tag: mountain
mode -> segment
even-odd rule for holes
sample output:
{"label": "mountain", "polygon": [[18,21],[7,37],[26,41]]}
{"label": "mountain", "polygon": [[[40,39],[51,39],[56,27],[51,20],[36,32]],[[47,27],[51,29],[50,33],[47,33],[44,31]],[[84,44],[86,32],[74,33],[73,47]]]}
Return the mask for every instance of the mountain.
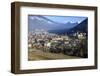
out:
{"label": "mountain", "polygon": [[[87,33],[88,27],[88,19],[83,20],[81,23],[78,24],[78,23],[74,25],[77,25],[69,29],[63,28],[65,29],[55,30],[49,30],[50,33],[63,34],[72,34],[78,32],[82,32]],[[70,24],[69,25],[70,27]]]}
{"label": "mountain", "polygon": [[69,29],[77,25],[78,23],[77,22],[73,23],[69,22],[65,23],[62,23],[56,22],[47,18],[43,16],[34,16],[31,18],[32,17],[28,17],[28,31],[31,31],[37,29],[42,29],[47,31],[54,30],[68,29]]}
{"label": "mountain", "polygon": [[85,20],[81,22],[81,23],[67,31],[70,32],[75,32],[80,31],[78,32],[83,32],[87,33],[88,31],[88,19],[85,19]]}
{"label": "mountain", "polygon": [[47,20],[40,17],[34,16],[34,18],[28,18],[28,30],[31,31],[37,29],[43,29],[47,30],[51,28],[51,26],[50,25],[55,23],[52,22]]}

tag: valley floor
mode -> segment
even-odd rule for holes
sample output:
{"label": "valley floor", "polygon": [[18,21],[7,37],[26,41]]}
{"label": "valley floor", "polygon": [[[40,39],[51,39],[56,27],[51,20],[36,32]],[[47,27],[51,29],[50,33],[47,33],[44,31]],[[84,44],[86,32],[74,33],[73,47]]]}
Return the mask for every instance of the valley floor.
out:
{"label": "valley floor", "polygon": [[28,54],[28,59],[29,61],[38,60],[49,60],[62,59],[77,59],[81,57],[71,56],[65,55],[61,53],[56,53],[44,52],[40,50],[33,49],[29,49]]}

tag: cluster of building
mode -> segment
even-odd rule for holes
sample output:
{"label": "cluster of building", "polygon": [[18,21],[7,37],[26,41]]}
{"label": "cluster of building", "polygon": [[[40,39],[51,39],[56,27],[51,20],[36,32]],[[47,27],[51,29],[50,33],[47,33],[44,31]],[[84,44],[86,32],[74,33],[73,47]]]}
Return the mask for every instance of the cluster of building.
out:
{"label": "cluster of building", "polygon": [[55,42],[56,43],[62,41],[62,42],[65,41],[63,42],[68,43],[69,39],[70,40],[68,36],[66,35],[67,36],[61,35],[63,36],[55,34],[47,32],[48,31],[40,30],[34,30],[36,31],[29,32],[28,37],[28,41],[29,47],[31,47],[35,45],[44,46],[50,47],[51,45],[51,43]]}
{"label": "cluster of building", "polygon": [[84,39],[88,36],[85,36],[88,34],[81,32],[77,32],[73,34],[73,36],[78,38],[79,39]]}
{"label": "cluster of building", "polygon": [[78,38],[74,38],[74,39],[70,37],[66,34],[67,35],[59,35],[52,33],[46,32],[48,31],[40,30],[35,30],[31,32],[29,32],[28,37],[28,48],[33,48],[45,51],[60,52],[63,50],[68,48],[69,46],[70,48],[80,46],[81,40],[86,38],[86,34],[84,33],[80,33],[78,32],[73,34],[73,37],[77,37]]}

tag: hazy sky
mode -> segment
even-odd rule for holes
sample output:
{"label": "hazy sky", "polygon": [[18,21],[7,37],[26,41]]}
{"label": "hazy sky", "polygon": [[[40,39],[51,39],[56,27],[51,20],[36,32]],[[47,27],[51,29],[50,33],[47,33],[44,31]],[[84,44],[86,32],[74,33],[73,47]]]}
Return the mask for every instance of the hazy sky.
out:
{"label": "hazy sky", "polygon": [[88,17],[84,17],[72,16],[43,16],[45,17],[56,22],[63,23],[72,22],[73,23],[78,22],[79,23],[83,21],[83,20],[87,18]]}

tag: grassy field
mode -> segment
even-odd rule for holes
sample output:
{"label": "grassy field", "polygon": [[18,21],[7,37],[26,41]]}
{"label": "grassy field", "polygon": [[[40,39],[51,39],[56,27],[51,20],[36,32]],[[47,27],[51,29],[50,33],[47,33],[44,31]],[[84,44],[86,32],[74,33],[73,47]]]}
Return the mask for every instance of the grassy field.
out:
{"label": "grassy field", "polygon": [[[72,56],[65,55],[61,53],[56,53],[44,52],[40,50],[34,49],[29,49],[28,54],[28,59],[29,61],[40,60],[49,60],[62,59],[78,59],[80,57]],[[31,50],[31,51],[30,52],[30,50]]]}

